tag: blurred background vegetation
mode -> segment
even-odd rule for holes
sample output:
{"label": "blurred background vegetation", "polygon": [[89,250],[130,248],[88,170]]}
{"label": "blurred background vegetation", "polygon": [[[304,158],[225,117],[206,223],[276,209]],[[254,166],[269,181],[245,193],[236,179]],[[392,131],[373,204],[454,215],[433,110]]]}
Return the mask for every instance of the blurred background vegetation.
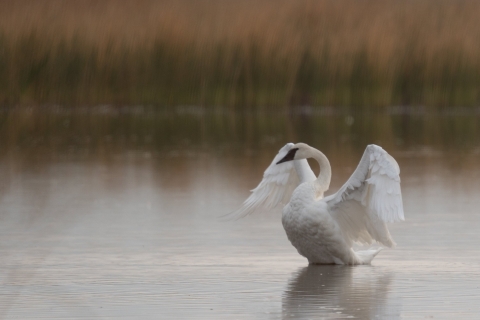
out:
{"label": "blurred background vegetation", "polygon": [[69,0],[2,0],[0,4],[0,103],[5,106],[59,104],[70,106],[103,104],[169,106],[181,105],[216,106],[254,110],[302,105],[354,107],[360,110],[380,108],[393,105],[423,105],[433,110],[449,106],[477,106],[480,101],[480,1],[415,0],[377,0],[357,1],[335,0],[318,1],[308,0],[250,0],[234,1],[212,0],[117,1]]}
{"label": "blurred background vegetation", "polygon": [[287,141],[303,141],[330,151],[351,146],[360,154],[367,143],[377,143],[391,150],[409,150],[427,147],[439,150],[469,150],[477,154],[480,137],[480,2],[460,0],[453,1],[435,0],[411,1],[375,0],[357,1],[335,0],[242,0],[234,1],[212,0],[18,0],[14,1],[0,0],[0,148],[28,160],[46,154],[55,155],[82,152],[106,155],[126,150],[157,150],[159,156],[180,150],[208,149],[213,146],[220,152],[264,150],[268,157]]}

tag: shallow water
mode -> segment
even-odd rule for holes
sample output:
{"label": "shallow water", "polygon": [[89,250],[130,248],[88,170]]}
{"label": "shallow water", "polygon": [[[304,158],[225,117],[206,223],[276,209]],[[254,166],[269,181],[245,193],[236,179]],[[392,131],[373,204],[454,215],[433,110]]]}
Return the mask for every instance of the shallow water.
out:
{"label": "shallow water", "polygon": [[[476,131],[477,117],[400,119],[390,115],[379,116],[380,129],[369,125],[338,127],[351,121],[343,116],[310,115],[308,119],[278,120],[255,118],[253,123],[239,121],[236,128],[213,117],[206,122],[193,117],[187,120],[178,115],[154,118],[150,113],[106,115],[102,113],[34,116],[28,113],[5,113],[0,117],[8,126],[0,130],[3,150],[0,163],[0,319],[76,318],[229,319],[319,319],[477,318],[480,313],[480,214],[480,156],[478,138],[468,136],[468,130]],[[398,247],[383,250],[369,266],[309,266],[289,243],[282,228],[279,212],[266,213],[236,221],[223,221],[220,216],[236,208],[260,180],[263,171],[285,141],[304,141],[326,152],[333,166],[332,193],[346,180],[357,164],[366,142],[381,143],[400,164],[406,221],[389,226]],[[447,137],[440,137],[424,128],[436,128],[437,122],[452,134]],[[79,123],[74,119],[88,117]],[[322,124],[333,128],[317,128]],[[397,121],[402,129],[395,128]]]}

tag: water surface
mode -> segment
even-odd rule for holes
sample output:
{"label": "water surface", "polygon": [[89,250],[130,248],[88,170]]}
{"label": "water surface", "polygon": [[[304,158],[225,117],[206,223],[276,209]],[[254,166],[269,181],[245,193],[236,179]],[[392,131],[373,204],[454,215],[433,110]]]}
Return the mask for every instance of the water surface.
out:
{"label": "water surface", "polygon": [[[107,108],[69,112],[59,109],[40,112],[34,110],[6,111],[1,112],[0,206],[0,319],[76,318],[183,319],[325,319],[476,318],[480,312],[480,215],[480,147],[477,135],[478,115],[432,115],[392,113],[370,115],[332,114],[324,109],[292,115],[251,116],[219,113],[205,114],[195,109],[178,109],[172,114],[150,112],[142,108],[116,111]],[[324,151],[333,166],[332,192],[336,191],[354,170],[367,143],[378,143],[393,155],[400,165],[406,222],[390,225],[390,231],[399,246],[381,252],[370,266],[309,266],[289,243],[282,228],[279,212],[266,213],[236,221],[223,221],[218,217],[238,207],[260,180],[264,170],[280,147],[288,141],[304,141]]]}

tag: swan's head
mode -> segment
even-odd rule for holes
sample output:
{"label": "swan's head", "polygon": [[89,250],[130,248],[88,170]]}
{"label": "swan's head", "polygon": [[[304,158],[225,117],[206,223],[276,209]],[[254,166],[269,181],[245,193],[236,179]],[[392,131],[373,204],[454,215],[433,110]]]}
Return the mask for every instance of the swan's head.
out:
{"label": "swan's head", "polygon": [[289,161],[295,160],[299,160],[308,158],[312,155],[310,151],[311,147],[304,143],[297,143],[292,146],[292,147],[284,157],[279,161],[275,164],[278,164]]}

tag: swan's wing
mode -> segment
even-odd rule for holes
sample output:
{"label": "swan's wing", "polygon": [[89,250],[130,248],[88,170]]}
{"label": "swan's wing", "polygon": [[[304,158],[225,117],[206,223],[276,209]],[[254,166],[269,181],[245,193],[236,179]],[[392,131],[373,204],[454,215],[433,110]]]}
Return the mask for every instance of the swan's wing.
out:
{"label": "swan's wing", "polygon": [[368,145],[356,170],[338,192],[324,199],[332,216],[337,222],[342,230],[345,240],[350,243],[354,241],[370,244],[374,240],[390,247],[395,245],[386,226],[386,222],[392,222],[404,220],[404,216],[399,176],[400,170],[396,160],[380,147],[375,145]]}
{"label": "swan's wing", "polygon": [[279,204],[288,202],[295,188],[301,183],[315,180],[315,176],[306,159],[300,160],[288,161],[277,165],[276,163],[282,159],[295,144],[289,143],[282,147],[264,173],[262,181],[255,189],[251,190],[251,194],[244,202],[242,207],[230,214],[239,218],[250,214],[261,209],[268,210],[275,207]]}

